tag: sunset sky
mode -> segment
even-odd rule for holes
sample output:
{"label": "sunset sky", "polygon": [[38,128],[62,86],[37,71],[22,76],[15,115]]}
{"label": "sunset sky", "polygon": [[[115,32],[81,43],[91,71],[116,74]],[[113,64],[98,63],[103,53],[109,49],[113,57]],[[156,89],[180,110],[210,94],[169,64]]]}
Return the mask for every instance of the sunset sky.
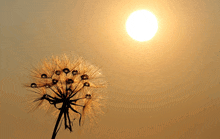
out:
{"label": "sunset sky", "polygon": [[[214,0],[90,0],[0,0],[0,7],[0,123],[0,138],[5,139],[46,139],[50,138],[57,118],[41,109],[31,113],[26,110],[27,105],[26,96],[31,93],[22,85],[29,82],[30,70],[45,58],[66,54],[71,57],[80,56],[90,63],[100,68],[108,85],[106,92],[106,103],[105,114],[99,117],[97,125],[88,129],[74,126],[72,133],[64,129],[63,123],[57,135],[57,139],[136,139],[220,139],[220,34],[220,0]],[[131,13],[142,9],[149,11],[156,16],[158,24],[158,31],[151,40],[142,42],[136,41],[129,36],[126,30],[125,23]]]}

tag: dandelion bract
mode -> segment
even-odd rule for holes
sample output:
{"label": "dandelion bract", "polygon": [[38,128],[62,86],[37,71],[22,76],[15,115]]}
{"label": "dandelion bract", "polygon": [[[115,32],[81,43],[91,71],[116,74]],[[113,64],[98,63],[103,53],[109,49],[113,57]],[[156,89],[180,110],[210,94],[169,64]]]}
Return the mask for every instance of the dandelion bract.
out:
{"label": "dandelion bract", "polygon": [[54,109],[58,117],[53,131],[52,138],[53,139],[55,138],[60,127],[61,121],[63,119],[65,128],[71,131],[73,130],[72,125],[73,120],[78,119],[79,121],[79,125],[83,124],[86,117],[92,122],[97,113],[102,113],[102,109],[103,93],[100,89],[106,86],[105,82],[103,81],[102,76],[100,69],[86,62],[82,58],[78,58],[71,61],[65,54],[61,57],[53,57],[49,60],[47,59],[43,61],[38,66],[34,68],[31,75],[32,79],[32,82],[26,85],[32,92],[37,94],[37,98],[33,100],[36,104],[34,109],[41,108],[50,108]]}

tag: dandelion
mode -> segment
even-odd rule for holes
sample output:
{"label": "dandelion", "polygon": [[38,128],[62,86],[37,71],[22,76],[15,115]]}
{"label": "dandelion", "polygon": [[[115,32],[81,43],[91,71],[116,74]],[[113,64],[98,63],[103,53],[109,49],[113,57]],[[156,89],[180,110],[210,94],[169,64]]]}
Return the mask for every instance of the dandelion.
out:
{"label": "dandelion", "polygon": [[103,97],[101,92],[97,89],[105,87],[105,82],[102,80],[100,70],[96,67],[87,63],[81,58],[79,58],[71,62],[65,54],[63,57],[54,57],[50,60],[46,60],[41,63],[38,68],[34,68],[31,75],[34,81],[26,85],[30,90],[39,96],[32,101],[38,103],[34,109],[34,110],[40,107],[47,108],[51,108],[56,110],[54,111],[58,116],[52,135],[52,139],[56,139],[55,138],[61,126],[61,121],[64,120],[65,129],[68,129],[71,133],[72,129],[72,124],[73,120],[78,119],[79,121],[79,125],[82,125],[86,117],[92,122],[98,113],[102,113],[102,109],[101,109]]}

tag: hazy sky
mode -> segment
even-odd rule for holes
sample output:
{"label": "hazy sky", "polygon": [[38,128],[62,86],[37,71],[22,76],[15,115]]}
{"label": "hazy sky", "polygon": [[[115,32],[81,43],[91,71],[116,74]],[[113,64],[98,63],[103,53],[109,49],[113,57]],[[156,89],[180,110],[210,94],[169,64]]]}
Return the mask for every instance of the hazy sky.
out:
{"label": "hazy sky", "polygon": [[[43,138],[47,139],[51,137],[56,117],[51,118],[51,114],[41,110],[31,113],[26,112],[25,96],[33,92],[27,91],[22,85],[28,81],[31,68],[47,57],[59,56],[65,53],[71,56],[81,56],[91,63],[101,68],[105,78],[108,83],[105,115],[101,116],[97,126],[83,133],[77,126],[72,134],[62,126],[56,138],[87,138],[126,139],[130,138],[139,139],[145,138],[152,139],[220,139],[220,28],[220,0],[214,0],[91,0],[19,0],[0,0],[0,85],[1,121],[0,138],[6,139],[13,138],[19,139],[30,138],[36,139]],[[158,30],[156,34],[151,40],[144,42],[134,41],[127,33],[125,27],[126,20],[131,13],[141,9],[147,9],[155,15],[158,21]]]}

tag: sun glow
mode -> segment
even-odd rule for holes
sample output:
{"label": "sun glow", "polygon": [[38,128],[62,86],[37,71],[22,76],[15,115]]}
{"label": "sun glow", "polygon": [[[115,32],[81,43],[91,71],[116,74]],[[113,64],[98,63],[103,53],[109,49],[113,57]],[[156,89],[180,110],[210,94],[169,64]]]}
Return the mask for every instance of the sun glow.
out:
{"label": "sun glow", "polygon": [[126,24],[126,29],[129,36],[136,40],[141,42],[151,40],[149,39],[153,38],[157,31],[158,27],[158,25],[156,17],[150,12],[146,10],[140,10],[133,12],[128,18]]}

